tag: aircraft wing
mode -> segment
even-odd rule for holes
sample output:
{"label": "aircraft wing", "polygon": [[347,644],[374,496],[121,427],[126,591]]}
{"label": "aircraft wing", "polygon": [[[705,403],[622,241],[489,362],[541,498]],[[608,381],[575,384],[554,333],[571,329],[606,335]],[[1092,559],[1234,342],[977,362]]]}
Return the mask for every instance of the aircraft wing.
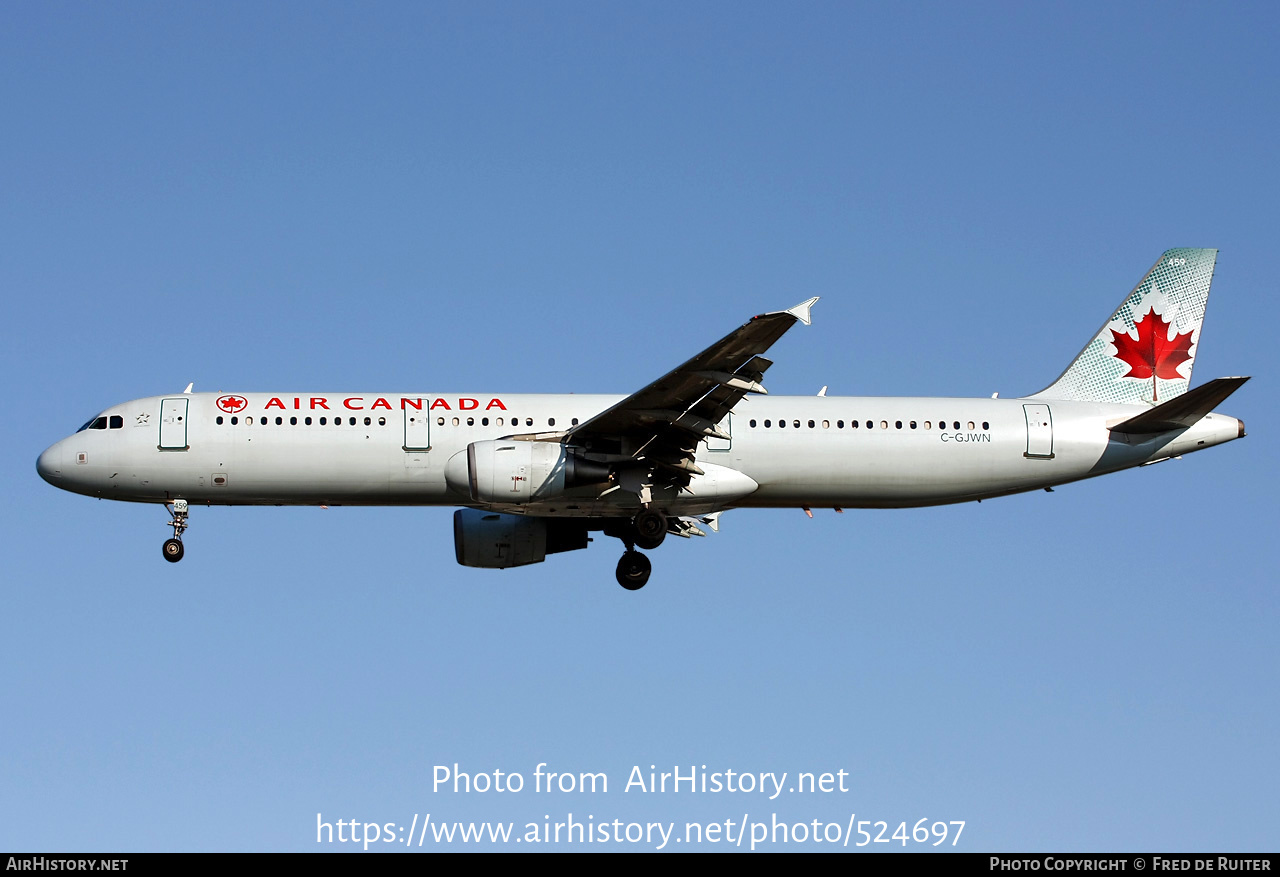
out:
{"label": "aircraft wing", "polygon": [[666,472],[666,481],[687,484],[690,476],[702,473],[693,462],[698,441],[708,436],[728,438],[718,425],[747,392],[767,393],[760,382],[771,361],[761,355],[798,321],[809,325],[811,308],[818,300],[817,296],[790,309],[756,316],[682,365],[598,415],[569,430],[564,441],[594,454],[634,459]]}

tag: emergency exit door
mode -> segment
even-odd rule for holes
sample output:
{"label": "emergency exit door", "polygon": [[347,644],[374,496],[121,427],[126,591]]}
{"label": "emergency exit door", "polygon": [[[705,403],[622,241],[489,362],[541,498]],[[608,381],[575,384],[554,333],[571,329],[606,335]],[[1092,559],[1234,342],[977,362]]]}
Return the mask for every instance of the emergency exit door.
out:
{"label": "emergency exit door", "polygon": [[429,409],[425,411],[406,405],[402,411],[404,436],[403,449],[405,453],[404,462],[407,467],[425,467],[429,465],[430,436]]}
{"label": "emergency exit door", "polygon": [[733,416],[730,412],[718,425],[730,438],[723,438],[712,436],[708,436],[705,441],[708,450],[713,451],[727,451],[731,449],[732,441],[732,420]]}

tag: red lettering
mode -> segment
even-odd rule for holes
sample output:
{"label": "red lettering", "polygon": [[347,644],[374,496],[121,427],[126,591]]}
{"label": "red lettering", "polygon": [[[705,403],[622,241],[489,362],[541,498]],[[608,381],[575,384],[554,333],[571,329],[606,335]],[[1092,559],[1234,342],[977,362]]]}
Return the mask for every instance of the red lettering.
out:
{"label": "red lettering", "polygon": [[363,401],[363,397],[350,397],[343,400],[343,406],[350,410],[363,410],[362,406],[354,406],[350,404],[353,401]]}
{"label": "red lettering", "polygon": [[473,410],[479,407],[479,403],[478,400],[470,398],[459,398],[459,410]]}
{"label": "red lettering", "polygon": [[391,411],[391,407],[386,399],[379,397],[371,406],[371,410],[381,407]]}
{"label": "red lettering", "polygon": [[496,408],[506,411],[506,407],[500,399],[494,398],[487,405],[485,410],[490,410],[496,407]]}
{"label": "red lettering", "polygon": [[443,408],[446,410],[452,410],[446,400],[442,398],[437,398],[431,403],[430,410],[434,410],[439,407]]}
{"label": "red lettering", "polygon": [[279,398],[273,397],[267,402],[263,410],[275,407],[283,410],[285,407]]}
{"label": "red lettering", "polygon": [[300,409],[300,399],[297,397],[295,397],[294,402],[294,409],[296,410]]}
{"label": "red lettering", "polygon": [[401,397],[401,409],[406,411],[406,406],[410,406],[420,411],[422,407],[422,399],[420,398],[414,400]]}
{"label": "red lettering", "polygon": [[310,407],[312,411],[319,408],[329,411],[326,398],[322,397],[310,397]]}

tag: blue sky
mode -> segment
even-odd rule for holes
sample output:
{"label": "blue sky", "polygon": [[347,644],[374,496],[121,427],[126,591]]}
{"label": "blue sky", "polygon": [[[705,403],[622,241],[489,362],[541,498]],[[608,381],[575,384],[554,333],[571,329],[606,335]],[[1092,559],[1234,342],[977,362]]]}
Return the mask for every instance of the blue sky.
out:
{"label": "blue sky", "polygon": [[[1276,848],[1278,677],[1274,334],[1279,16],[1271,4],[204,4],[17,3],[0,31],[0,282],[10,425],[1,435],[6,516],[0,791],[0,847],[48,850],[317,850],[315,818],[406,824],[416,812],[441,820],[740,820],[966,820],[961,850],[1254,850]],[[162,560],[163,510],[61,494],[36,477],[36,454],[108,404],[185,387],[223,391],[632,392],[751,316],[820,294],[813,327],[795,329],[773,349],[772,393],[1017,396],[1049,384],[1166,247],[1221,248],[1195,379],[1255,375],[1224,408],[1248,423],[1248,439],[1164,465],[979,505],[896,512],[733,511],[710,538],[662,546],[649,587],[630,595],[613,583],[613,540],[518,571],[468,570],[455,565],[446,509],[196,509],[181,565]],[[803,797],[623,793],[632,765],[744,771],[849,771],[850,792]],[[433,766],[457,763],[466,771],[605,771],[608,794],[559,796],[433,793]]]}

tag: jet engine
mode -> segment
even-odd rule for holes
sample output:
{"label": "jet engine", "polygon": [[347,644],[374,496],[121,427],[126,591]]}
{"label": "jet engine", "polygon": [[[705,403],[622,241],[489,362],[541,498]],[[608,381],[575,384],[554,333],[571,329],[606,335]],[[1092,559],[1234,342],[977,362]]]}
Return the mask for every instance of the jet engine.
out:
{"label": "jet engine", "polygon": [[589,540],[586,522],[572,519],[549,519],[494,513],[462,508],[454,513],[455,552],[458,563],[464,566],[486,568],[507,568],[543,562],[547,554],[586,548]]}
{"label": "jet engine", "polygon": [[609,471],[606,465],[579,458],[559,443],[509,440],[491,440],[471,443],[465,452],[460,452],[449,459],[445,468],[445,479],[450,488],[476,502],[493,503],[522,503],[554,497],[571,488],[608,481]]}

